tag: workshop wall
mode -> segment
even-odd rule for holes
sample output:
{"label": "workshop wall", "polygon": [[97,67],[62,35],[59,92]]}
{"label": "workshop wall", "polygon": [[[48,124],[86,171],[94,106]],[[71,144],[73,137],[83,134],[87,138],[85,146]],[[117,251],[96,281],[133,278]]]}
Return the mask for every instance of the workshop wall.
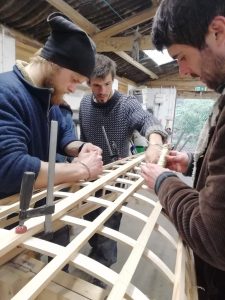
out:
{"label": "workshop wall", "polygon": [[0,72],[4,72],[12,70],[12,68],[15,62],[15,56],[16,58],[15,51],[15,39],[8,35],[7,34],[5,31],[3,26],[0,26]]}
{"label": "workshop wall", "polygon": [[175,110],[177,94],[176,88],[170,88],[147,88],[142,90],[143,99],[143,103],[145,106],[147,110],[152,111],[156,118],[160,121],[164,129],[168,128],[173,129],[173,125],[175,113]]}

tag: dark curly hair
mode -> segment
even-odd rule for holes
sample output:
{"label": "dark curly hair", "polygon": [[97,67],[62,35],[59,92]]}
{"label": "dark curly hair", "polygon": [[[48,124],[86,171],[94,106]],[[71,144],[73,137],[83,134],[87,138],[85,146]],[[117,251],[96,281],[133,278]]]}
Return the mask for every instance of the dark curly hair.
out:
{"label": "dark curly hair", "polygon": [[225,16],[225,0],[162,0],[153,21],[152,32],[152,40],[157,50],[161,50],[166,47],[167,48],[173,44],[185,44],[200,49],[204,48],[205,44],[205,37],[208,31],[208,27],[212,20],[217,16]]}
{"label": "dark curly hair", "polygon": [[102,54],[96,54],[95,59],[95,67],[93,72],[91,76],[91,78],[99,78],[103,79],[109,74],[113,75],[112,76],[112,79],[114,79],[116,75],[116,64],[113,60],[106,56]]}

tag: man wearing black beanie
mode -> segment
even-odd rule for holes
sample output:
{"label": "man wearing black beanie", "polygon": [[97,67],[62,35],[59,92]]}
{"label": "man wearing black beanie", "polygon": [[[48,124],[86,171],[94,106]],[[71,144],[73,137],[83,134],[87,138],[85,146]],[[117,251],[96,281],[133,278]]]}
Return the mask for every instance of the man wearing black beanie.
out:
{"label": "man wearing black beanie", "polygon": [[77,85],[87,80],[90,76],[94,67],[95,59],[95,48],[94,44],[85,32],[63,15],[59,13],[52,13],[47,20],[51,30],[50,35],[42,50],[28,63],[17,61],[12,71],[0,74],[0,190],[0,199],[19,192],[22,178],[25,171],[35,172],[35,189],[45,188],[47,184],[48,156],[49,144],[49,129],[51,120],[58,121],[57,153],[78,158],[70,163],[56,163],[54,183],[59,184],[66,182],[75,182],[81,180],[88,180],[96,178],[102,171],[102,164],[101,149],[90,143],[83,144],[81,141],[77,141],[75,135],[67,125],[58,106],[63,100],[64,94],[74,92]]}
{"label": "man wearing black beanie", "polygon": [[83,30],[73,23],[66,17],[60,13],[53,13],[47,18],[47,22],[48,22],[51,28],[51,33],[41,52],[40,56],[62,67],[69,69],[82,75],[89,78],[94,68],[95,62],[95,44],[87,35]]}

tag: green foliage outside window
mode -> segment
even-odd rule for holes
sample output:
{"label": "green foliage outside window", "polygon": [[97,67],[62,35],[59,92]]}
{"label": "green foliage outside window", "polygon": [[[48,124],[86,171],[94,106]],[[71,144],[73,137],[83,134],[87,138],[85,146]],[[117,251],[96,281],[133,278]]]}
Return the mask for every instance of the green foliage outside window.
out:
{"label": "green foliage outside window", "polygon": [[197,141],[198,137],[203,126],[208,117],[211,112],[214,101],[209,99],[177,99],[175,113],[175,117],[173,131],[173,135],[172,142],[174,145],[179,141],[177,149],[180,150],[180,149],[190,151],[194,151]]}

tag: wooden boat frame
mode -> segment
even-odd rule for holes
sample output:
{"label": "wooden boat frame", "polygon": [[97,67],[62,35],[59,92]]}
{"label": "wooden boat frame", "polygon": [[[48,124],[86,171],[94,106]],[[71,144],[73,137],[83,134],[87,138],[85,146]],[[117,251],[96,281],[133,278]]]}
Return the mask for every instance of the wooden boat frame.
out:
{"label": "wooden boat frame", "polygon": [[[25,299],[36,299],[67,263],[72,265],[103,281],[111,288],[107,300],[132,299],[149,299],[144,293],[131,283],[132,278],[142,257],[149,263],[154,265],[157,270],[164,274],[166,279],[173,285],[172,300],[197,300],[197,293],[193,257],[192,251],[184,246],[180,238],[175,238],[157,222],[162,212],[162,207],[160,203],[139,192],[143,190],[148,191],[143,179],[139,174],[140,164],[144,158],[143,154],[126,158],[108,165],[104,169],[103,175],[93,182],[82,182],[75,185],[65,184],[54,187],[54,195],[57,199],[55,206],[55,212],[52,216],[52,220],[55,230],[65,225],[80,226],[84,229],[65,247],[54,244],[34,236],[44,230],[44,217],[33,218],[24,222],[29,230],[23,234],[16,234],[15,229],[7,230],[3,228],[18,219],[16,217],[9,219],[8,215],[19,210],[18,195],[1,200],[0,213],[1,238],[0,249],[0,265],[6,263],[24,250],[31,250],[35,252],[53,257],[28,283],[13,296],[12,300]],[[80,252],[83,247],[96,232],[127,245],[131,248],[131,252],[119,273],[112,270],[93,260]],[[121,232],[116,231],[104,226],[106,220],[117,211],[130,216],[135,220],[143,222],[143,227],[137,239],[133,239]],[[168,242],[176,251],[176,258],[175,267],[173,271],[151,250],[147,248],[148,241],[155,230],[165,238],[165,247]],[[127,206],[130,197],[143,201],[153,208],[148,216]],[[99,206],[107,208],[92,222],[85,220],[81,217]],[[35,193],[32,198],[31,205],[46,196],[46,189]],[[101,199],[94,196],[99,189],[104,189]],[[107,199],[107,191],[111,192],[115,199]],[[65,193],[64,188],[70,188]]]}

